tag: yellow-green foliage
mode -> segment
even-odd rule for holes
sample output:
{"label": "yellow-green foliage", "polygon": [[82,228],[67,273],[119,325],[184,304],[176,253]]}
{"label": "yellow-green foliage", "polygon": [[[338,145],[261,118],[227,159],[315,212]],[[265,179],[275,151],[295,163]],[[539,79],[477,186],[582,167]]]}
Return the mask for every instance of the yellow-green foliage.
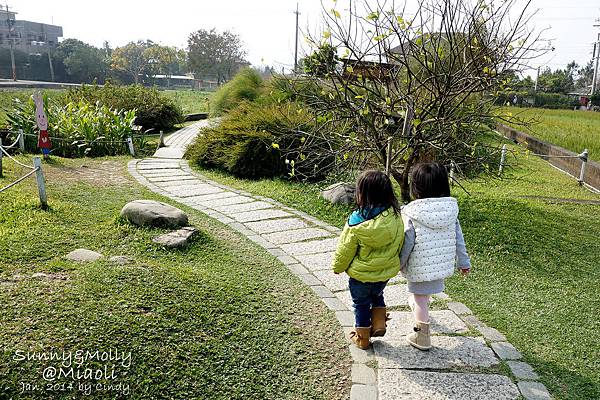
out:
{"label": "yellow-green foliage", "polygon": [[246,67],[236,74],[233,79],[224,85],[214,94],[210,112],[212,116],[220,116],[224,113],[233,109],[243,101],[254,101],[260,95],[262,84],[262,79],[258,73],[254,70]]}

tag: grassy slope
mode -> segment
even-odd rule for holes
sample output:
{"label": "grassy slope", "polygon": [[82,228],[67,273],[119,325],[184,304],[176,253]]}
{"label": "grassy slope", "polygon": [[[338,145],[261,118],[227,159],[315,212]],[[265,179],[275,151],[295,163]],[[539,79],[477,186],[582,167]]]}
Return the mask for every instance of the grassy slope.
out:
{"label": "grassy slope", "polygon": [[568,110],[559,110],[532,108],[511,108],[503,108],[503,112],[510,112],[516,117],[528,120],[532,120],[532,125],[527,128],[513,124],[515,128],[523,131],[548,142],[552,143],[578,153],[582,151],[586,147],[590,152],[590,157],[594,160],[600,160],[600,113]]}
{"label": "grassy slope", "polygon": [[[530,195],[567,198],[600,200],[599,196],[579,187],[574,179],[556,170],[538,158],[519,156],[519,165],[510,170],[510,179],[495,181],[470,181],[465,184],[471,195],[455,189],[461,208],[461,219],[475,271],[468,280],[453,278],[449,281],[448,292],[453,298],[465,302],[482,320],[499,329],[523,352],[525,357],[541,375],[542,381],[557,399],[600,398],[600,376],[596,373],[600,367],[600,324],[596,316],[600,306],[596,290],[600,284],[600,241],[600,205],[553,203],[519,197]],[[339,226],[343,225],[349,208],[329,205],[318,198],[318,190],[315,186],[301,185],[275,180],[251,181],[234,179],[218,172],[202,170],[202,173],[214,179],[245,190],[271,197]]]}
{"label": "grassy slope", "polygon": [[[131,398],[209,398],[213,399],[258,398],[282,399],[289,398],[342,398],[348,395],[347,379],[350,361],[338,322],[315,295],[268,253],[219,224],[190,209],[191,222],[202,232],[193,244],[181,251],[164,251],[149,241],[160,230],[135,228],[119,220],[118,211],[128,201],[139,198],[158,198],[122,176],[124,159],[60,160],[46,168],[51,211],[38,210],[34,183],[29,180],[0,195],[0,341],[0,393],[17,399],[20,382],[36,383],[45,387],[41,377],[42,365],[58,366],[57,362],[18,361],[13,359],[15,350],[116,350],[132,352],[131,368],[117,367],[118,378],[114,381],[131,385]],[[106,261],[83,264],[68,262],[61,256],[80,246],[110,255],[129,255],[134,261],[131,265],[118,266]],[[73,398],[74,392],[51,393],[42,389],[34,398]],[[0,180],[2,187],[22,172],[11,170],[12,163],[4,161],[6,178]],[[34,272],[56,273],[54,279],[19,278],[14,275],[30,276]],[[116,397],[115,393],[96,392],[91,398]],[[116,173],[109,168],[116,161],[121,167]],[[94,363],[93,367],[102,367],[107,363]]]}
{"label": "grassy slope", "polygon": [[204,112],[208,112],[208,100],[210,97],[211,93],[202,91],[192,90],[165,90],[160,92],[173,99],[182,107],[184,114]]}

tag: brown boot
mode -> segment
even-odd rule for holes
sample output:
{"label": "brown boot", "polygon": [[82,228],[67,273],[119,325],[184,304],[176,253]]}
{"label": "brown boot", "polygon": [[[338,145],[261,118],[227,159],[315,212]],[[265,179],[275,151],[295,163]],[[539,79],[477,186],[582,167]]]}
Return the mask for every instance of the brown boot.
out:
{"label": "brown boot", "polygon": [[431,349],[430,331],[430,327],[429,323],[417,322],[414,328],[414,333],[408,335],[406,338],[409,344],[418,349],[425,351]]}
{"label": "brown boot", "polygon": [[386,321],[390,320],[388,312],[386,314],[386,307],[372,307],[372,324],[371,337],[381,337],[385,335],[386,331]]}
{"label": "brown boot", "polygon": [[355,327],[353,331],[350,334],[350,338],[355,344],[359,348],[365,350],[369,347],[370,343],[370,337],[371,327]]}

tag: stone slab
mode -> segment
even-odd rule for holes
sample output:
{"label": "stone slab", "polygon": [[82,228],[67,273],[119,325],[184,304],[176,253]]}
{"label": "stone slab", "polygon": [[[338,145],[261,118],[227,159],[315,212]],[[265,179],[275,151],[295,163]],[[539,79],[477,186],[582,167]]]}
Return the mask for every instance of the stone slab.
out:
{"label": "stone slab", "polygon": [[292,216],[289,213],[281,210],[273,209],[268,209],[264,210],[260,210],[231,214],[229,216],[240,222],[250,222],[262,220],[278,218]]}
{"label": "stone slab", "polygon": [[297,276],[307,285],[310,286],[320,286],[321,282],[311,274],[301,274]]}
{"label": "stone slab", "polygon": [[355,323],[355,316],[353,312],[352,311],[344,310],[338,310],[340,311],[335,311],[335,315],[339,322],[342,327],[354,327]]}
{"label": "stone slab", "polygon": [[299,219],[295,218],[287,218],[289,219],[268,220],[252,222],[249,222],[245,224],[248,228],[260,234],[265,234],[275,232],[285,231],[289,230],[294,229],[304,228],[308,226],[305,222]]}
{"label": "stone slab", "polygon": [[217,193],[187,197],[186,200],[192,203],[201,204],[205,202],[211,201],[219,199],[223,199],[238,196],[237,194],[232,192],[223,191]]}
{"label": "stone slab", "polygon": [[520,352],[511,344],[507,342],[492,342],[491,346],[493,350],[501,359],[506,360],[518,360],[522,357]]}
{"label": "stone slab", "polygon": [[311,239],[326,237],[331,236],[330,232],[323,229],[317,228],[303,228],[305,229],[291,230],[271,233],[269,234],[265,234],[264,237],[268,240],[273,243],[279,244],[299,242]]}
{"label": "stone slab", "polygon": [[184,185],[199,185],[203,182],[197,179],[187,179],[183,180],[179,179],[179,180],[167,182],[155,182],[156,185],[163,189],[168,190],[167,188],[179,186]]}
{"label": "stone slab", "polygon": [[354,384],[351,387],[350,396],[350,400],[377,400],[378,398],[377,387],[372,385]]}
{"label": "stone slab", "polygon": [[248,211],[258,210],[272,208],[274,206],[266,202],[260,201],[256,201],[254,202],[250,202],[246,203],[229,205],[217,206],[213,207],[217,210],[226,214],[236,213]]}
{"label": "stone slab", "polygon": [[336,238],[331,238],[300,243],[282,245],[281,248],[289,254],[293,255],[312,254],[328,252],[335,251],[337,246],[338,240],[337,236]]}
{"label": "stone slab", "polygon": [[311,286],[311,288],[315,293],[317,296],[323,299],[326,298],[333,298],[335,297],[333,293],[327,288],[324,286]]}
{"label": "stone slab", "polygon": [[505,400],[512,400],[518,398],[520,392],[507,376],[495,374],[445,373],[396,369],[379,369],[379,400]]}
{"label": "stone slab", "polygon": [[[357,363],[366,363],[373,360],[374,354],[372,347],[370,347],[365,350],[360,349],[353,344],[348,346],[348,349],[354,362]],[[352,328],[347,328],[350,330]]]}
{"label": "stone slab", "polygon": [[335,252],[329,252],[327,253],[323,253],[304,255],[299,255],[295,257],[309,270],[312,271],[326,270],[330,270]]}
{"label": "stone slab", "polygon": [[173,163],[174,162],[157,162],[159,163],[153,162],[155,163],[147,162],[143,162],[138,164],[137,169],[141,171],[149,170],[166,169],[181,169],[181,165],[177,162]]}
{"label": "stone slab", "polygon": [[346,305],[342,303],[339,299],[335,298],[324,298],[322,299],[325,304],[330,310],[339,311],[348,311],[348,309]]}
{"label": "stone slab", "polygon": [[169,232],[165,234],[159,236],[152,239],[153,242],[168,248],[176,248],[185,246],[190,240],[198,231],[193,227],[185,227],[175,231]]}
{"label": "stone slab", "polygon": [[321,271],[314,271],[313,274],[330,290],[334,292],[344,290],[348,290],[348,276],[345,274],[335,274],[330,270],[323,270]]}
{"label": "stone slab", "polygon": [[351,373],[351,378],[352,382],[356,384],[371,385],[376,385],[377,381],[375,370],[363,364],[353,363]]}
{"label": "stone slab", "polygon": [[536,373],[530,365],[524,362],[518,361],[507,361],[508,366],[515,377],[520,380],[538,380],[539,378],[538,374]]}
{"label": "stone slab", "polygon": [[[451,311],[446,310],[440,311],[430,311],[431,331],[432,334],[453,334],[464,333],[468,331],[466,324]],[[390,319],[387,323],[387,332],[385,336],[386,340],[402,340],[403,336],[407,335],[413,332],[414,320],[413,313],[408,311],[403,312],[399,311],[390,311]]]}
{"label": "stone slab", "polygon": [[223,191],[222,189],[214,187],[210,185],[202,184],[198,184],[194,185],[185,185],[170,187],[166,188],[166,190],[176,196],[181,197],[189,197],[201,195],[206,194],[218,193]]}
{"label": "stone slab", "polygon": [[482,337],[469,337],[431,336],[432,348],[428,351],[420,351],[412,347],[404,340],[389,341],[375,340],[373,345],[380,368],[438,369],[446,369],[460,367],[489,367],[499,364],[499,360],[495,356],[491,349],[486,344]]}
{"label": "stone slab", "polygon": [[152,157],[171,159],[181,159],[183,158],[185,154],[185,149],[183,148],[171,147],[164,147],[157,149],[157,150]]}
{"label": "stone slab", "polygon": [[[403,284],[398,284],[394,285],[388,285],[384,290],[384,296],[385,302],[387,307],[399,306],[403,306],[408,305],[407,298],[409,294],[407,290],[407,286]],[[345,289],[345,291],[336,293],[336,296],[345,304],[352,310],[353,303],[349,291]],[[347,277],[346,279],[346,289],[347,287]]]}
{"label": "stone slab", "polygon": [[449,302],[447,305],[449,309],[459,315],[467,315],[472,314],[472,311],[466,306],[462,303],[458,302]]}
{"label": "stone slab", "polygon": [[196,176],[192,175],[177,175],[173,176],[168,176],[150,177],[146,177],[147,180],[154,183],[159,184],[163,182],[175,182],[180,181],[185,182],[191,180],[195,180],[199,179]]}
{"label": "stone slab", "polygon": [[538,382],[522,381],[518,383],[518,388],[520,389],[521,393],[526,400],[551,400],[552,398],[548,391],[544,385]]}
{"label": "stone slab", "polygon": [[154,170],[138,171],[143,176],[147,178],[154,177],[158,177],[181,176],[189,176],[189,173],[180,169],[178,170]]}
{"label": "stone slab", "polygon": [[[197,203],[207,207],[213,208],[228,205],[239,204],[252,202],[255,200],[251,197],[241,196],[236,194],[236,195],[223,198],[219,198],[210,200],[202,201],[197,201]],[[217,190],[222,190],[221,188]]]}

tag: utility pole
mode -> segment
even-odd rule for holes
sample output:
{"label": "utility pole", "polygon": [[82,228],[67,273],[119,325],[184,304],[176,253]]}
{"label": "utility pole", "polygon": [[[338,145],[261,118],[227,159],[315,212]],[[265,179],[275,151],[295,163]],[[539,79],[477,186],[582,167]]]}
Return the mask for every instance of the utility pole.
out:
{"label": "utility pole", "polygon": [[17,81],[16,70],[14,55],[14,39],[13,35],[14,29],[14,24],[15,20],[11,21],[10,16],[8,3],[4,6],[6,7],[7,17],[7,24],[9,33],[10,47],[10,52],[12,69],[12,73],[13,81]]}
{"label": "utility pole", "polygon": [[296,15],[295,40],[295,45],[294,64],[294,73],[297,73],[298,67],[298,42],[299,22],[299,13],[298,4],[297,2],[297,7],[295,12],[293,13]]}
{"label": "utility pole", "polygon": [[[595,62],[593,74],[592,84],[591,91],[590,95],[594,95],[596,91],[596,87],[598,79],[598,68],[600,56],[600,33],[598,33],[597,41],[594,44],[594,52]],[[592,26],[596,27],[600,27],[600,24],[595,24]],[[595,21],[600,23],[600,18],[599,18]]]}
{"label": "utility pole", "polygon": [[536,101],[536,97],[537,93],[539,76],[540,71],[540,67],[538,65],[537,71],[536,78],[534,86],[533,107],[534,106],[535,106]]}
{"label": "utility pole", "polygon": [[47,47],[47,52],[50,70],[51,77],[51,81],[54,82],[55,80],[55,78],[53,66],[51,55],[51,47],[48,42],[47,37],[47,33],[44,33],[45,39],[45,43]]}

